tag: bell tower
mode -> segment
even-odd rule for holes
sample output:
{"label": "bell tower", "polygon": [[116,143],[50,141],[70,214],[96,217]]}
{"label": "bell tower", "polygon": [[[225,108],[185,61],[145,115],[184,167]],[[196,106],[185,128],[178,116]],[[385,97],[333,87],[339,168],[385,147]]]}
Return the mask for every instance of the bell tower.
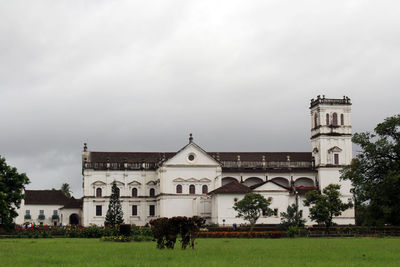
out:
{"label": "bell tower", "polygon": [[[341,99],[333,99],[322,97],[318,95],[316,99],[312,99],[310,104],[311,118],[311,134],[312,154],[317,172],[318,189],[321,190],[330,184],[337,184],[341,185],[340,193],[342,201],[346,202],[353,197],[351,190],[352,186],[350,181],[346,181],[340,180],[340,170],[345,166],[350,164],[352,159],[352,148],[351,103],[350,98],[345,96]],[[334,222],[340,224],[355,224],[354,209],[352,208],[342,213],[340,217],[335,217]]]}
{"label": "bell tower", "polygon": [[351,103],[349,98],[345,96],[341,99],[331,99],[318,96],[317,99],[312,99],[310,104],[311,116],[311,132],[312,154],[314,158],[316,167],[339,167],[350,164],[352,157],[352,146],[351,139],[352,135],[351,118]]}

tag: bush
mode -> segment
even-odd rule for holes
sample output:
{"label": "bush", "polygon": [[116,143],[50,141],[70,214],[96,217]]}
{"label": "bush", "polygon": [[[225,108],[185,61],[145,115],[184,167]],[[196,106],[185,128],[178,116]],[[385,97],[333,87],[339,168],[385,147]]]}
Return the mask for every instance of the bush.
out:
{"label": "bush", "polygon": [[128,224],[121,224],[119,227],[119,229],[120,235],[127,236],[131,236],[131,226]]}
{"label": "bush", "polygon": [[293,238],[299,235],[299,227],[295,226],[290,226],[287,231],[286,234],[287,237]]}

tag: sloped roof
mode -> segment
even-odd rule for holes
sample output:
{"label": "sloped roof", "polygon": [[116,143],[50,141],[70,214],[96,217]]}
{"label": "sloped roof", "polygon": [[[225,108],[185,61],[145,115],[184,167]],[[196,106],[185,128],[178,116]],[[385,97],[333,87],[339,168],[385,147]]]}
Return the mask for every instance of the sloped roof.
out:
{"label": "sloped roof", "polygon": [[250,193],[252,192],[251,188],[248,187],[242,184],[235,180],[214,190],[208,193],[211,194],[243,194]]}
{"label": "sloped roof", "polygon": [[73,196],[72,198],[68,200],[66,204],[64,205],[63,209],[71,209],[82,208],[83,204],[83,202],[82,198],[78,199],[75,199]]}
{"label": "sloped roof", "polygon": [[32,205],[63,205],[67,203],[69,199],[67,198],[61,190],[25,190],[25,204]]}
{"label": "sloped roof", "polygon": [[249,187],[252,189],[255,189],[267,183],[272,183],[278,186],[283,188],[284,189],[289,190],[290,188],[284,186],[272,180],[268,180],[254,185]]}
{"label": "sloped roof", "polygon": [[296,191],[300,194],[304,194],[310,191],[317,190],[317,188],[313,186],[298,186],[297,188],[296,186]]}

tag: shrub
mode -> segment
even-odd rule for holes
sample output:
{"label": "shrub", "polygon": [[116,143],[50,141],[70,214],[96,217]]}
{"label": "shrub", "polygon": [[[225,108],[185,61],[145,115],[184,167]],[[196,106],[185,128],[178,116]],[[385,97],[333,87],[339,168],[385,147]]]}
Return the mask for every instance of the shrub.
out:
{"label": "shrub", "polygon": [[131,236],[131,226],[128,224],[121,224],[119,227],[119,229],[120,235],[127,236]]}
{"label": "shrub", "polygon": [[299,227],[295,226],[290,226],[287,231],[286,234],[287,237],[293,238],[299,235]]}

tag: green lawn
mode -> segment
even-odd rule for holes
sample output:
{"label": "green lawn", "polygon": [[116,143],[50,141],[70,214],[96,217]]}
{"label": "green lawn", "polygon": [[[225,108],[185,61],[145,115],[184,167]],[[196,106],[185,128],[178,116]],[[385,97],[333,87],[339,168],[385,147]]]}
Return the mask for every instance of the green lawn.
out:
{"label": "green lawn", "polygon": [[133,242],[129,243],[103,242],[98,239],[80,239],[52,238],[50,239],[0,239],[0,266],[47,266],[51,265],[64,266],[213,266],[364,266],[400,266],[400,238],[356,238],[274,239],[198,239],[195,250],[182,250],[178,248],[171,250],[157,250],[154,242]]}

